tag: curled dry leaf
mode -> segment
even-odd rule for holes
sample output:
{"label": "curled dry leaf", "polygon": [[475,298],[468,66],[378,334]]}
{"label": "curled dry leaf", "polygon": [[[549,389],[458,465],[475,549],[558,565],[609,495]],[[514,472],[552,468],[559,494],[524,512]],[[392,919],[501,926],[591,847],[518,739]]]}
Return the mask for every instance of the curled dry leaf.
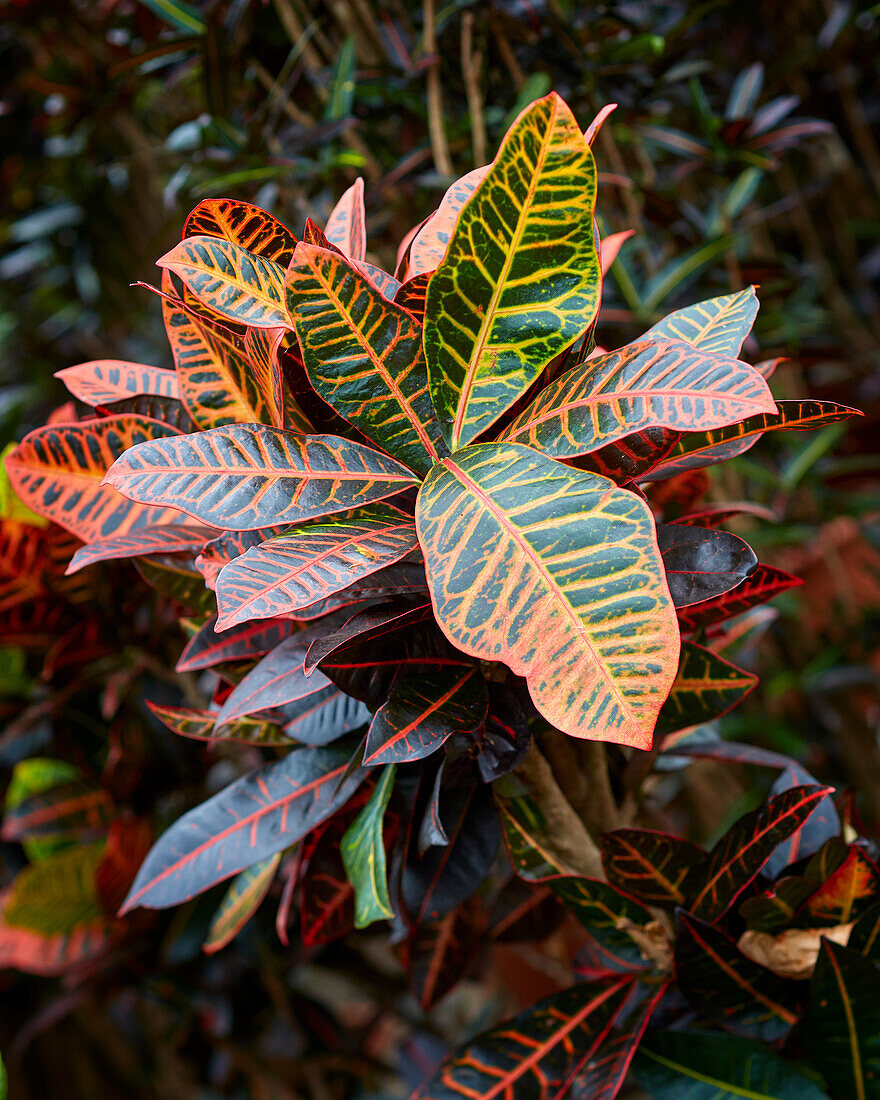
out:
{"label": "curled dry leaf", "polygon": [[756,931],[746,931],[739,939],[738,946],[743,955],[783,977],[794,979],[809,979],[812,975],[819,954],[822,936],[842,946],[847,945],[854,922],[850,922],[827,928],[789,929],[777,935]]}

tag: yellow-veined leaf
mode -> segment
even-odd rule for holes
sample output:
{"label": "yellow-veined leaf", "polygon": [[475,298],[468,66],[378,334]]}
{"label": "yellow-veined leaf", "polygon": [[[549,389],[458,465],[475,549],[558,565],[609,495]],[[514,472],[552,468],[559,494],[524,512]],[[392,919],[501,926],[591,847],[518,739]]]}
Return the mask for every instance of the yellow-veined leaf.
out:
{"label": "yellow-veined leaf", "polygon": [[394,787],[396,766],[391,764],[384,767],[382,774],[367,803],[343,835],[340,847],[344,869],[355,894],[355,928],[364,928],[376,921],[395,917],[388,889],[383,827],[385,812]]}
{"label": "yellow-veined leaf", "polygon": [[757,315],[759,305],[754,286],[750,286],[741,291],[701,302],[671,313],[651,328],[642,339],[659,340],[665,338],[684,340],[708,354],[737,357]]}
{"label": "yellow-veined leaf", "polygon": [[218,237],[286,268],[289,263],[296,245],[296,237],[269,213],[249,203],[233,199],[221,198],[204,200],[190,213],[184,224],[183,237],[201,236]]}
{"label": "yellow-veined leaf", "polygon": [[645,502],[602,476],[576,471],[519,444],[485,444],[464,449],[435,466],[418,493],[417,524],[436,618],[452,644],[472,656],[505,662],[515,673],[525,676],[536,707],[555,727],[576,736],[649,748],[657,716],[677,673],[680,637],[650,510]]}
{"label": "yellow-veined leaf", "polygon": [[472,441],[520,397],[546,366],[589,328],[598,309],[601,280],[593,223],[597,173],[592,153],[568,107],[554,92],[527,108],[512,127],[483,182],[463,208],[443,260],[429,283],[424,338],[432,398],[448,444],[453,450]]}
{"label": "yellow-veined leaf", "polygon": [[234,878],[214,916],[202,949],[207,954],[216,953],[229,944],[254,914],[262,902],[272,884],[283,854],[279,851],[245,869]]}

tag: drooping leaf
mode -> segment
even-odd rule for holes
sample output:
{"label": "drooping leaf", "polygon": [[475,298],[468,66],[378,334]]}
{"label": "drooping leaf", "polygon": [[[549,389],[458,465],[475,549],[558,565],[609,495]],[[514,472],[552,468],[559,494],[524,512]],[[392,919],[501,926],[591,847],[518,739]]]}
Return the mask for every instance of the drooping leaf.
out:
{"label": "drooping leaf", "polygon": [[880,896],[880,870],[862,848],[854,844],[847,849],[844,860],[807,900],[804,907],[814,925],[838,925],[847,923],[863,912]]}
{"label": "drooping leaf", "polygon": [[211,618],[189,641],[176,666],[176,671],[193,671],[212,667],[223,662],[262,657],[298,629],[298,624],[289,619],[272,619],[243,623],[229,630],[221,632],[216,631],[216,618]]}
{"label": "drooping leaf", "polygon": [[301,748],[240,778],[176,821],[159,839],[142,866],[121,912],[140,906],[159,909],[175,905],[294,843],[345,803],[364,778],[363,769],[355,768],[340,782],[350,763],[347,751],[335,748]]}
{"label": "drooping leaf", "polygon": [[721,716],[739,703],[756,685],[758,678],[730,663],[704,647],[692,642],[683,642],[678,673],[658,719],[658,732],[670,732],[705,723]]}
{"label": "drooping leaf", "polygon": [[485,681],[476,665],[451,666],[398,673],[387,702],[376,713],[369,728],[364,761],[365,765],[400,763],[421,759],[437,749],[454,734],[471,732],[481,727],[487,718],[488,696]]}
{"label": "drooping leaf", "polygon": [[656,541],[654,520],[645,502],[598,475],[574,471],[519,444],[492,444],[471,447],[436,465],[418,493],[417,525],[437,620],[455,647],[478,658],[502,661],[516,673],[525,676],[536,707],[552,725],[572,735],[649,747],[657,715],[675,677],[680,637]]}
{"label": "drooping leaf", "polygon": [[285,307],[284,268],[275,262],[250,252],[223,238],[206,236],[188,236],[158,260],[157,265],[175,273],[197,298],[223,317],[238,323],[256,327],[292,327]]}
{"label": "drooping leaf", "polygon": [[154,527],[143,527],[131,533],[98,540],[79,548],[74,555],[66,571],[69,575],[98,562],[146,555],[165,554],[199,549],[213,533],[207,529],[185,524],[167,524]]}
{"label": "drooping leaf", "polygon": [[580,877],[550,879],[548,884],[558,898],[600,945],[625,967],[633,971],[645,970],[649,965],[636,943],[626,930],[627,925],[633,929],[642,928],[653,920],[650,912],[639,902],[623,893],[608,883]]}
{"label": "drooping leaf", "polygon": [[781,1058],[759,1042],[750,1038],[692,1031],[649,1031],[644,1036],[634,1061],[636,1080],[654,1100],[789,1100],[829,1100],[828,1096],[814,1079],[801,1071],[797,1064]]}
{"label": "drooping leaf", "polygon": [[640,342],[589,360],[571,369],[542,390],[535,399],[501,434],[502,439],[530,445],[557,459],[587,454],[645,429],[661,427],[681,431],[716,429],[758,413],[774,413],[776,406],[766,382],[754,368],[736,359],[705,353],[677,340],[657,343]]}
{"label": "drooping leaf", "polygon": [[415,1096],[420,1100],[492,1100],[514,1096],[518,1100],[542,1100],[565,1095],[566,1087],[583,1069],[599,1047],[628,991],[628,980],[580,984],[544,999],[518,1015],[476,1038],[446,1060]]}
{"label": "drooping leaf", "polygon": [[66,425],[51,425],[31,431],[6,459],[6,469],[16,493],[33,510],[57,523],[85,542],[126,534],[140,528],[181,521],[180,513],[161,501],[156,508],[129,501],[103,480],[110,466],[130,448],[142,443],[180,437],[176,429],[144,417],[124,415]]}
{"label": "drooping leaf", "polygon": [[195,566],[192,555],[176,554],[154,555],[137,558],[134,563],[138,572],[149,585],[197,615],[214,614],[216,607],[214,594],[205,587],[202,575]]}
{"label": "drooping leaf", "polygon": [[805,1026],[805,1048],[834,1091],[834,1097],[871,1100],[877,1096],[880,1082],[880,999],[877,994],[880,981],[880,969],[867,957],[823,937],[811,986],[810,1003]]}
{"label": "drooping leaf", "polygon": [[710,531],[674,524],[657,524],[657,538],[671,594],[677,608],[686,607],[721,595],[737,587],[757,566],[757,556],[743,539],[726,531]]}
{"label": "drooping leaf", "polygon": [[716,921],[725,913],[745,887],[751,882],[771,856],[775,848],[800,828],[821,800],[832,789],[813,785],[792,788],[772,798],[758,809],[740,818],[717,843],[710,853],[703,884],[689,907],[691,914],[709,923]]}
{"label": "drooping leaf", "polygon": [[396,766],[392,764],[385,767],[367,803],[343,835],[340,848],[346,874],[353,887],[355,895],[355,928],[364,928],[376,921],[395,917],[388,890],[385,847],[383,832],[385,813],[394,787]]}
{"label": "drooping leaf", "polygon": [[345,191],[331,213],[324,231],[328,241],[339,248],[345,255],[356,261],[364,261],[366,253],[366,230],[364,200],[364,180],[359,176],[352,185]]}
{"label": "drooping leaf", "polygon": [[768,601],[778,594],[803,584],[802,580],[774,567],[758,563],[751,572],[734,588],[719,596],[680,608],[677,613],[682,630],[695,630],[700,627],[723,621]]}
{"label": "drooping leaf", "polygon": [[326,632],[312,642],[305,658],[304,669],[307,676],[326,659],[354,644],[361,645],[368,642],[379,650],[384,639],[399,633],[414,624],[425,622],[431,618],[430,604],[421,604],[414,607],[408,603],[397,601],[390,601],[381,605],[356,612],[337,630]]}
{"label": "drooping leaf", "polygon": [[201,201],[188,216],[184,224],[183,237],[204,236],[220,238],[286,268],[291,260],[296,243],[295,237],[273,216],[260,208],[239,200],[220,198]]}
{"label": "drooping leaf", "polygon": [[257,910],[271,887],[282,857],[282,852],[278,851],[240,872],[232,882],[212,921],[203,949],[206,954],[216,953],[229,944]]}
{"label": "drooping leaf", "polygon": [[[530,105],[514,123],[482,184],[462,209],[444,258],[429,283],[424,338],[431,394],[445,438],[452,451],[471,442],[520,397],[545,366],[587,330],[598,308],[601,279],[592,222],[597,173],[593,156],[570,110],[554,92]],[[528,313],[527,332],[522,319]]]}
{"label": "drooping leaf", "polygon": [[745,339],[751,330],[759,307],[759,303],[753,285],[741,291],[711,299],[676,311],[668,315],[649,330],[642,339],[655,339],[670,338],[682,340],[693,345],[708,355],[738,357]]}
{"label": "drooping leaf", "polygon": [[492,782],[514,769],[525,758],[531,743],[531,734],[525,709],[517,697],[496,684],[488,683],[489,705],[485,725],[473,732],[460,735],[452,746],[452,756],[460,751],[473,760],[482,781],[487,783]]}
{"label": "drooping leaf", "polygon": [[421,328],[407,311],[382,297],[369,281],[340,256],[308,244],[300,244],[287,275],[288,300],[308,377],[319,397],[381,447],[420,474],[426,473],[443,449],[442,437],[428,391],[427,371],[421,348]]}
{"label": "drooping leaf", "polygon": [[294,613],[351,585],[358,580],[406,557],[418,544],[413,517],[388,504],[377,503],[334,517],[296,527],[253,548],[223,567],[217,578],[216,588],[219,612],[218,627],[223,630],[250,619],[261,619]]}
{"label": "drooping leaf", "polygon": [[412,241],[409,251],[406,273],[408,279],[433,272],[443,260],[462,209],[470,200],[480,183],[486,178],[491,166],[487,165],[472,170],[456,181],[447,189],[436,211],[423,224]]}
{"label": "drooping leaf", "polygon": [[626,828],[604,833],[600,839],[603,863],[609,882],[645,904],[663,908],[671,908],[684,905],[694,881],[698,882],[707,862],[706,852],[690,842],[668,834],[645,829]]}
{"label": "drooping leaf", "polygon": [[56,372],[55,377],[59,378],[73,395],[85,403],[94,407],[138,395],[155,395],[179,400],[180,395],[177,378],[174,371],[131,362],[115,360],[99,360],[79,364]]}
{"label": "drooping leaf", "polygon": [[485,913],[477,898],[470,900],[438,921],[421,923],[412,929],[406,945],[406,961],[410,989],[424,1011],[428,1011],[448,993],[465,974],[485,931]]}
{"label": "drooping leaf", "polygon": [[295,743],[276,722],[242,716],[218,729],[216,724],[217,712],[200,709],[161,705],[148,700],[147,705],[166,727],[184,737],[211,742],[237,742],[267,746],[291,746]]}
{"label": "drooping leaf", "polygon": [[198,433],[149,443],[129,449],[106,474],[107,482],[126,496],[143,504],[155,503],[172,504],[194,518],[231,530],[245,530],[295,522],[339,512],[388,497],[415,484],[415,477],[400,464],[373,450],[334,436],[305,436],[262,425],[229,425]]}
{"label": "drooping leaf", "polygon": [[682,912],[675,944],[675,972],[679,987],[696,1010],[739,1032],[773,1042],[785,1035],[798,1020],[799,985],[791,980],[782,978],[742,954],[734,941],[723,931]]}

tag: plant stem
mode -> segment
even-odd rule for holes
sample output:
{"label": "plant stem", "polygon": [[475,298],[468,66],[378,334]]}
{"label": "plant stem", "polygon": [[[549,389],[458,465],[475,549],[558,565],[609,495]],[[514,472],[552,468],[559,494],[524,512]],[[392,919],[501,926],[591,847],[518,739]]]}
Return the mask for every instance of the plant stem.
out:
{"label": "plant stem", "polygon": [[424,0],[424,52],[434,58],[427,72],[427,89],[429,134],[435,166],[438,173],[445,177],[452,177],[454,173],[443,121],[443,109],[437,43],[434,19],[434,0]]}
{"label": "plant stem", "polygon": [[597,836],[618,826],[619,822],[618,808],[612,791],[609,774],[607,752],[602,742],[579,740],[575,744],[575,751],[579,758],[589,791],[589,798],[585,823],[593,836]]}

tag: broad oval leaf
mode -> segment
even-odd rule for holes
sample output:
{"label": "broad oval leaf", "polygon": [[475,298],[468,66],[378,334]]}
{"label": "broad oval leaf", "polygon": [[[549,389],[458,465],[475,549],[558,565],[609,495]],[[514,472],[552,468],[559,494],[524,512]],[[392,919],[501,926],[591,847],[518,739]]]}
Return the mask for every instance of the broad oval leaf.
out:
{"label": "broad oval leaf", "polygon": [[324,231],[327,240],[338,248],[347,256],[356,261],[364,261],[366,253],[366,226],[364,200],[364,178],[358,177],[352,185],[344,192],[331,213]]}
{"label": "broad oval leaf", "polygon": [[214,534],[210,530],[193,525],[179,524],[167,524],[153,527],[143,527],[129,534],[98,540],[79,548],[73,556],[66,570],[68,575],[101,561],[125,559],[142,555],[176,553],[200,548]]}
{"label": "broad oval leaf", "polygon": [[738,357],[745,339],[751,331],[759,306],[754,286],[750,286],[741,291],[701,302],[671,313],[645,333],[643,339],[673,338],[686,341],[709,355]]}
{"label": "broad oval leaf", "polygon": [[202,432],[149,443],[128,450],[106,474],[107,482],[126,496],[141,503],[172,505],[196,519],[230,530],[247,530],[295,522],[343,511],[394,495],[417,482],[413,474],[395,461],[367,447],[333,436],[302,436],[276,428],[254,425],[228,425]]}
{"label": "broad oval leaf", "polygon": [[412,517],[390,505],[380,503],[329,519],[308,524],[271,539],[237,557],[220,571],[216,585],[219,612],[218,629],[224,630],[246,620],[292,614],[353,584],[360,579],[402,559],[419,545]]}
{"label": "broad oval leaf", "polygon": [[656,540],[654,521],[645,502],[601,476],[573,470],[519,444],[493,444],[470,447],[435,466],[419,492],[416,523],[425,558],[431,597],[438,623],[455,646],[474,657],[502,661],[526,679],[536,707],[553,726],[573,735],[649,748],[658,713],[675,677],[681,640]]}
{"label": "broad oval leaf", "polygon": [[94,407],[139,395],[154,395],[174,399],[180,398],[177,378],[174,371],[136,363],[114,360],[99,360],[82,363],[56,372],[55,377],[59,378],[76,398]]}
{"label": "broad oval leaf", "polygon": [[153,508],[131,502],[104,481],[109,467],[134,445],[181,436],[176,429],[154,420],[134,415],[122,415],[66,425],[51,425],[31,431],[6,459],[5,465],[16,494],[34,511],[57,523],[85,542],[126,534],[139,528],[181,522],[180,512],[157,500]]}
{"label": "broad oval leaf", "polygon": [[411,243],[407,263],[407,281],[417,276],[433,272],[442,263],[461,211],[489,172],[491,165],[486,165],[472,170],[456,181],[447,189],[437,209],[419,229]]}
{"label": "broad oval leaf", "polygon": [[452,450],[471,442],[519,398],[547,364],[585,332],[593,320],[599,304],[601,278],[592,222],[596,190],[596,169],[592,154],[570,110],[554,92],[526,108],[512,127],[482,184],[463,208],[444,259],[432,277],[428,289],[424,341],[432,398],[447,442]]}
{"label": "broad oval leaf", "polygon": [[287,275],[288,300],[309,381],[323,400],[390,454],[423,475],[438,458],[444,444],[428,391],[427,371],[421,349],[421,328],[407,311],[382,297],[366,278],[333,252],[307,244],[300,244]]}
{"label": "broad oval leaf", "polygon": [[714,531],[674,524],[657,524],[657,538],[671,595],[677,608],[687,607],[721,595],[737,587],[757,565],[757,556],[744,540],[728,532]]}
{"label": "broad oval leaf", "polygon": [[234,199],[220,198],[205,200],[199,203],[187,217],[183,228],[183,237],[201,236],[218,237],[286,268],[289,263],[296,245],[296,239],[285,226],[267,212],[249,203]]}
{"label": "broad oval leaf", "polygon": [[241,324],[258,327],[292,327],[285,306],[284,281],[284,268],[273,261],[252,253],[225,239],[207,236],[191,236],[185,238],[157,261],[157,265],[171,271],[179,277],[197,299],[225,318]]}
{"label": "broad oval leaf", "polygon": [[247,868],[234,878],[213,919],[202,950],[207,954],[213,954],[227,946],[254,914],[270,889],[282,857],[283,852],[279,851]]}
{"label": "broad oval leaf", "polygon": [[394,683],[388,701],[376,712],[369,729],[365,750],[364,765],[374,766],[379,764],[400,763],[421,759],[436,750],[453,735],[475,731],[485,723],[488,709],[488,694],[485,681],[475,665],[459,665],[399,673]]}
{"label": "broad oval leaf", "polygon": [[629,981],[624,979],[608,983],[584,983],[545,998],[518,1015],[477,1037],[445,1061],[426,1084],[415,1095],[414,1100],[509,1100],[544,1100],[565,1095],[573,1079],[584,1069],[599,1047],[629,991]]}
{"label": "broad oval leaf", "polygon": [[378,920],[391,919],[395,916],[388,890],[385,847],[383,827],[386,810],[394,787],[396,768],[393,764],[385,767],[367,803],[343,835],[340,847],[345,874],[353,886],[355,897],[355,928],[364,928]]}
{"label": "broad oval leaf", "polygon": [[657,727],[658,733],[666,733],[709,722],[726,713],[740,702],[757,685],[758,677],[741,669],[704,647],[692,642],[682,642],[678,672],[668,697],[661,710]]}
{"label": "broad oval leaf", "polygon": [[702,352],[679,341],[639,342],[579,364],[543,389],[532,403],[501,434],[504,439],[534,446],[554,458],[568,458],[586,454],[647,428],[661,427],[683,431],[704,430],[723,427],[756,414],[776,412],[776,405],[765,381],[754,368],[736,359]]}
{"label": "broad oval leaf", "polygon": [[291,845],[344,804],[361,783],[366,773],[360,767],[349,771],[349,752],[334,748],[302,748],[239,779],[176,821],[158,840],[142,866],[120,913],[139,907],[166,908],[186,900],[259,861]]}

